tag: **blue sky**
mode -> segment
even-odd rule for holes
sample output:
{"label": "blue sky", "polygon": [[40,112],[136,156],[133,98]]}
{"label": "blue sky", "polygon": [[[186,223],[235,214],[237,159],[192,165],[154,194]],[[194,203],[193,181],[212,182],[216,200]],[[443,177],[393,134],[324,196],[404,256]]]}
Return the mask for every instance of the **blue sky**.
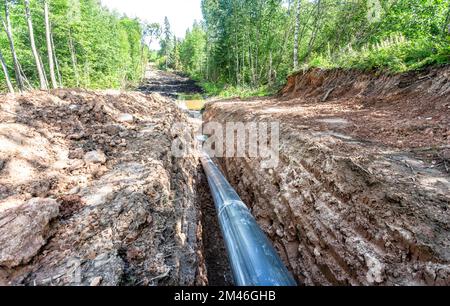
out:
{"label": "blue sky", "polygon": [[172,30],[179,38],[184,37],[186,29],[190,27],[194,20],[202,20],[201,7],[201,0],[101,0],[102,4],[121,13],[125,13],[128,17],[138,17],[149,22],[157,22],[162,24],[166,15],[171,23]]}

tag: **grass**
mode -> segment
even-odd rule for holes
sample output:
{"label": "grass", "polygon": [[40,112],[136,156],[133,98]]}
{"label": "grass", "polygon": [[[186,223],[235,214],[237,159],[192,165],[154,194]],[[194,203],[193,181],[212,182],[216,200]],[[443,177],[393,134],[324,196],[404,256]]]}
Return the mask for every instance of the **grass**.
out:
{"label": "grass", "polygon": [[237,86],[229,85],[221,83],[205,82],[201,82],[200,85],[204,90],[208,96],[211,96],[223,98],[230,98],[237,97],[242,98],[257,97],[261,97],[271,95],[276,91],[274,89],[267,86],[252,87],[248,86]]}
{"label": "grass", "polygon": [[436,65],[450,63],[450,41],[443,39],[435,39],[437,40],[426,39],[408,40],[400,35],[394,35],[375,44],[366,45],[357,50],[353,49],[349,46],[336,54],[332,55],[317,54],[303,67],[304,69],[317,67],[325,69],[338,68],[353,68],[363,70],[378,70],[397,73],[420,69],[430,65]]}

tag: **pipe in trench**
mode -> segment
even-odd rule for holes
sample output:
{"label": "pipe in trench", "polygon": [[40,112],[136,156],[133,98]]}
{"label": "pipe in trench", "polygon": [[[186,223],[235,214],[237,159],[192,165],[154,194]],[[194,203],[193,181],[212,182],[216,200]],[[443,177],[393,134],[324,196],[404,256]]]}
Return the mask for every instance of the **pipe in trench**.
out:
{"label": "pipe in trench", "polygon": [[207,154],[204,152],[200,158],[207,177],[217,212],[230,263],[235,285],[240,286],[296,286],[297,284],[285,266],[270,242],[259,226],[254,218],[246,206],[218,168]]}

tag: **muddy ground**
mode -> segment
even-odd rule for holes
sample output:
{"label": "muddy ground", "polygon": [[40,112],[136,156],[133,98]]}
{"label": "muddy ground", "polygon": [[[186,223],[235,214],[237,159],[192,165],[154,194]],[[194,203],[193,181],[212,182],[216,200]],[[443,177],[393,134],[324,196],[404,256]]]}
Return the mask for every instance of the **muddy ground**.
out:
{"label": "muddy ground", "polygon": [[207,104],[204,122],[277,122],[281,124],[279,165],[272,169],[262,169],[262,158],[219,158],[218,162],[242,198],[251,208],[259,223],[271,239],[300,284],[309,285],[450,285],[450,175],[450,68],[446,66],[403,75],[391,76],[340,70],[329,71],[313,70],[290,77],[286,86],[276,97],[244,100],[235,99]]}
{"label": "muddy ground", "polygon": [[162,71],[155,68],[156,67],[151,67],[147,72],[143,84],[137,89],[141,92],[146,93],[157,93],[163,96],[175,99],[177,99],[180,94],[187,94],[191,95],[204,93],[203,92],[202,88],[197,85],[195,81],[184,75],[175,73]]}
{"label": "muddy ground", "polygon": [[170,149],[172,141],[186,131],[173,129],[173,123],[187,121],[187,117],[177,107],[174,102],[155,94],[125,93],[110,91],[55,90],[49,93],[32,92],[21,95],[8,95],[0,97],[0,246],[0,285],[200,285],[208,283],[203,256],[201,218],[198,197],[197,175],[199,164],[196,158],[173,159]]}
{"label": "muddy ground", "polygon": [[[64,90],[45,92],[36,91],[18,95],[4,95],[0,97],[0,285],[89,285],[94,286],[117,285],[231,285],[232,281],[214,207],[203,171],[197,157],[195,133],[201,123],[201,119],[189,117],[189,112],[179,108],[172,97],[180,93],[193,94],[200,91],[194,82],[180,75],[150,69],[139,92]],[[194,151],[181,158],[175,158],[171,151],[174,141]]]}
{"label": "muddy ground", "polygon": [[[196,156],[195,129],[202,121],[179,109],[172,98],[179,93],[195,93],[199,90],[192,81],[178,75],[152,71],[139,92],[60,90],[0,96],[0,285],[232,285],[226,254],[206,179]],[[277,121],[281,123],[280,162],[275,168],[263,169],[259,158],[222,158],[217,161],[272,241],[300,285],[450,285],[449,141],[450,93],[449,66],[405,75],[390,76],[350,71],[311,71],[290,77],[287,85],[276,97],[245,100],[235,99],[208,104],[204,121],[233,122],[262,122]],[[194,149],[191,155],[175,158],[170,150],[175,139]]]}

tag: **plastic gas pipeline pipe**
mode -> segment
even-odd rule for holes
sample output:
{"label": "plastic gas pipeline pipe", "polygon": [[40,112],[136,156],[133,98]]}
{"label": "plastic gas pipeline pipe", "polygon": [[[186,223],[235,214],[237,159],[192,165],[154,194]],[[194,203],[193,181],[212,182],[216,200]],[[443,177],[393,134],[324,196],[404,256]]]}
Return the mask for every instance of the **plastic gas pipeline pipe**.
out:
{"label": "plastic gas pipeline pipe", "polygon": [[201,161],[207,177],[217,212],[230,263],[235,285],[240,286],[296,286],[297,284],[283,263],[270,242],[259,226],[254,218],[246,206],[218,168],[206,153],[202,154]]}

